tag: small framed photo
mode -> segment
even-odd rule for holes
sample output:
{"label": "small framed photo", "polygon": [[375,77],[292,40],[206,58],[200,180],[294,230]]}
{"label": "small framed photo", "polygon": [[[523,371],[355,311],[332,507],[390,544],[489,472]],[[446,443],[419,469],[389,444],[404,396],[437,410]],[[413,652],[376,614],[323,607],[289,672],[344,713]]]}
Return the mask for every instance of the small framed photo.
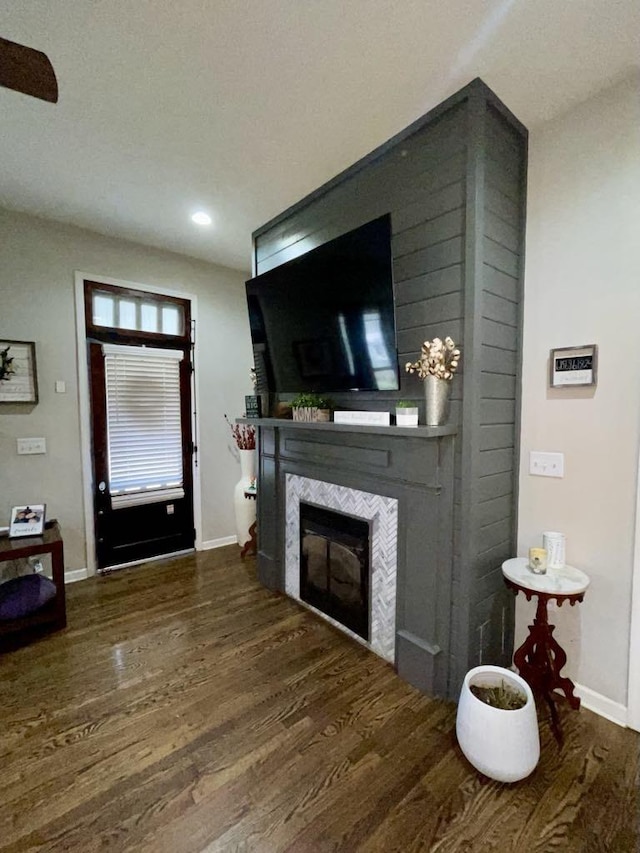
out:
{"label": "small framed photo", "polygon": [[0,340],[0,403],[38,403],[38,397],[35,343],[31,342],[7,340]]}
{"label": "small framed photo", "polygon": [[570,386],[595,386],[597,382],[597,344],[574,347],[564,347],[551,350],[550,355],[550,386],[555,388]]}
{"label": "small framed photo", "polygon": [[12,507],[9,535],[11,537],[40,536],[43,534],[45,525],[45,514],[46,506],[43,504],[33,504],[25,506]]}

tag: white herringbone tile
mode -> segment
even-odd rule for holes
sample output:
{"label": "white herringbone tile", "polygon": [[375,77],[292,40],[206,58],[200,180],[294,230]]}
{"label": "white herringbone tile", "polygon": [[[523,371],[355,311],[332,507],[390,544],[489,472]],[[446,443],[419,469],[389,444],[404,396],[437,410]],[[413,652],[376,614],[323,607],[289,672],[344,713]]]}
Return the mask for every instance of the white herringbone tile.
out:
{"label": "white herringbone tile", "polygon": [[[371,612],[370,616],[371,642],[366,644],[375,652],[389,662],[394,663],[395,648],[398,515],[398,503],[396,499],[296,475],[288,474],[286,479],[285,544],[285,591],[292,597],[300,601],[300,502],[309,502],[327,509],[357,517],[371,522]],[[334,620],[319,614],[360,642],[361,638]]]}

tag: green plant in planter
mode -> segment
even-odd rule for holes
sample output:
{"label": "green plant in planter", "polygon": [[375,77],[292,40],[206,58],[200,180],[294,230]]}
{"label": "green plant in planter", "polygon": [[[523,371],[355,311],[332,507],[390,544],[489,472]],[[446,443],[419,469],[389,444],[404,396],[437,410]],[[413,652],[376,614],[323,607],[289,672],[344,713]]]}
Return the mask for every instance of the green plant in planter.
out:
{"label": "green plant in planter", "polygon": [[395,403],[396,408],[405,408],[410,409],[417,408],[417,403],[414,401],[400,400]]}
{"label": "green plant in planter", "polygon": [[515,689],[501,681],[502,684],[493,686],[471,684],[469,689],[479,700],[495,708],[503,710],[516,710],[522,708],[526,703],[526,696],[522,694],[519,690]]}
{"label": "green plant in planter", "polygon": [[291,402],[292,408],[307,408],[328,409],[332,408],[332,402],[330,399],[314,393],[299,393]]}

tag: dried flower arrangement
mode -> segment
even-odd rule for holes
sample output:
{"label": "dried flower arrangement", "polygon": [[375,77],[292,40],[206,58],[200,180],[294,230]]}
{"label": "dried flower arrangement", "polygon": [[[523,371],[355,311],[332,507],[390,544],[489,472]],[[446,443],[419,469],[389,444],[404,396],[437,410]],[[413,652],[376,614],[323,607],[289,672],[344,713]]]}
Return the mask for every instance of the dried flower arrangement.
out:
{"label": "dried flower arrangement", "polygon": [[437,337],[430,341],[425,341],[422,346],[420,358],[415,363],[407,362],[405,368],[407,372],[412,373],[417,372],[420,379],[425,379],[428,375],[432,375],[440,379],[451,380],[457,370],[461,355],[460,349],[456,345],[452,338],[446,337],[443,341]]}
{"label": "dried flower arrangement", "polygon": [[238,449],[243,450],[254,450],[256,446],[255,439],[255,429],[252,425],[246,424],[232,424],[226,414],[224,416],[231,430],[233,438]]}

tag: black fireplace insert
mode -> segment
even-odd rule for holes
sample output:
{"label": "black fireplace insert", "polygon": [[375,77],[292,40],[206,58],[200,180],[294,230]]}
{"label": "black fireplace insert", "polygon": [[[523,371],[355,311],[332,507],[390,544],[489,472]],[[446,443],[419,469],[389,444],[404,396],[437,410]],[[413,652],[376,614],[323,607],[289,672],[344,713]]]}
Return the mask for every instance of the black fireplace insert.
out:
{"label": "black fireplace insert", "polygon": [[370,637],[370,523],[336,511],[300,502],[300,598],[334,619],[367,641]]}

